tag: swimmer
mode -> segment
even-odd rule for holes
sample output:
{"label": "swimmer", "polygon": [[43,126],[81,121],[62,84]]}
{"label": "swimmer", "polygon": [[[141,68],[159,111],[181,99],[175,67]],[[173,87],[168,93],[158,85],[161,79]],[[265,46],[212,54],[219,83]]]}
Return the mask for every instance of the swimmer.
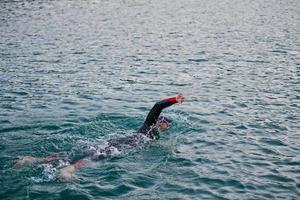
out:
{"label": "swimmer", "polygon": [[[87,166],[87,162],[86,157],[93,161],[97,161],[102,159],[108,156],[113,154],[114,151],[121,151],[125,149],[129,149],[139,145],[144,140],[140,137],[145,137],[151,140],[159,139],[159,134],[164,132],[169,128],[171,124],[171,120],[166,117],[160,115],[163,109],[168,107],[176,103],[180,104],[184,102],[184,97],[182,93],[179,93],[176,97],[168,98],[158,102],[154,105],[148,114],[143,124],[136,133],[125,137],[114,139],[109,140],[107,146],[104,148],[91,151],[87,152],[81,156],[76,162],[71,162],[70,165],[60,169],[60,176],[65,179],[71,179],[76,178],[75,171],[77,169]],[[60,159],[64,160],[67,158],[62,154],[52,154],[48,156],[43,158],[37,158],[29,156],[26,156],[16,162],[15,166],[18,167],[35,163],[49,163]]]}

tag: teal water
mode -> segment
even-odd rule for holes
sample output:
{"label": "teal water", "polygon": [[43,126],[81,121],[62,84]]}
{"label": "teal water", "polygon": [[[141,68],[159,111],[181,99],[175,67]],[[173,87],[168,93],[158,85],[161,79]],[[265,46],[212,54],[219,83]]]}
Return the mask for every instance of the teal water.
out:
{"label": "teal water", "polygon": [[[37,1],[0,1],[0,124],[0,199],[299,199],[300,191],[300,5],[298,0],[276,1],[225,0],[149,1],[73,1],[67,0]],[[173,127],[157,141],[96,163],[77,172],[78,180],[64,182],[58,175],[59,166],[43,164],[20,168],[13,168],[16,159],[25,155],[40,156],[58,152],[77,154],[86,149],[100,145],[109,139],[123,136],[137,130],[153,104],[164,97],[176,95],[179,90],[186,95],[186,102],[163,111],[165,115],[173,119]]]}

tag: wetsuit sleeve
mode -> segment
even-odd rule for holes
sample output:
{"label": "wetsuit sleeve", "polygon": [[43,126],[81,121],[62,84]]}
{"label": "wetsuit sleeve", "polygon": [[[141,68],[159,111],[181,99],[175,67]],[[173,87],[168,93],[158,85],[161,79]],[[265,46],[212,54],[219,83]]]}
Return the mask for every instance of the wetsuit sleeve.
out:
{"label": "wetsuit sleeve", "polygon": [[172,98],[165,99],[156,103],[152,108],[147,116],[147,117],[144,123],[148,125],[149,126],[151,126],[156,123],[157,120],[160,114],[163,109],[168,107],[176,103],[177,103],[176,97],[172,97]]}

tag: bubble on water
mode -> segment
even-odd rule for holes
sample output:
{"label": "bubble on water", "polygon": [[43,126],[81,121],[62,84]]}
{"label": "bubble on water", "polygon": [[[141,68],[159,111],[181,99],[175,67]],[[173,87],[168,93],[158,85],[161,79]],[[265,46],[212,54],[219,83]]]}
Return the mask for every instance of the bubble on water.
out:
{"label": "bubble on water", "polygon": [[70,162],[68,161],[63,160],[59,160],[57,167],[58,169],[61,168],[65,167],[66,166],[70,165]]}
{"label": "bubble on water", "polygon": [[96,151],[97,150],[96,147],[92,146],[91,146],[87,149],[90,151]]}
{"label": "bubble on water", "polygon": [[56,176],[57,168],[55,167],[51,164],[44,164],[43,176],[49,181],[54,179]]}
{"label": "bubble on water", "polygon": [[109,152],[110,150],[111,155],[120,155],[121,153],[121,151],[118,151],[120,150],[115,147],[111,147],[113,146],[109,147]]}
{"label": "bubble on water", "polygon": [[29,180],[35,183],[39,183],[44,182],[44,179],[39,177],[30,177]]}
{"label": "bubble on water", "polygon": [[147,142],[152,141],[152,139],[143,134],[139,134],[141,143],[149,143]]}
{"label": "bubble on water", "polygon": [[[30,177],[29,180],[31,180],[31,181],[36,183],[47,182],[52,181],[56,179],[57,170],[56,166],[55,168],[52,164],[42,164],[37,167],[42,169],[42,173],[41,177]],[[38,175],[40,175],[39,173]]]}

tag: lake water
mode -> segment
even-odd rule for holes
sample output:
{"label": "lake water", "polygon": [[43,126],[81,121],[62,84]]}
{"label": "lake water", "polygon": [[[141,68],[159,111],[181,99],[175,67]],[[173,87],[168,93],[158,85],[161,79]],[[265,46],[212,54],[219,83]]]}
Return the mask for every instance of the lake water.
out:
{"label": "lake water", "polygon": [[[300,2],[296,0],[259,0],[255,1],[245,0],[180,0],[151,1],[139,0],[107,1],[89,0],[19,1],[1,0],[0,5],[0,164],[1,199],[201,199],[299,199],[300,191]],[[78,179],[65,182],[58,177],[59,166],[41,164],[20,168],[14,168],[15,160],[25,155],[38,156],[61,152],[74,154],[99,145],[110,138],[117,138],[135,131],[139,128],[153,104],[160,99],[176,95],[180,90],[185,94],[186,102],[181,105],[176,105],[163,111],[164,115],[173,119],[173,126],[160,139],[149,144],[95,163],[76,172]]]}

